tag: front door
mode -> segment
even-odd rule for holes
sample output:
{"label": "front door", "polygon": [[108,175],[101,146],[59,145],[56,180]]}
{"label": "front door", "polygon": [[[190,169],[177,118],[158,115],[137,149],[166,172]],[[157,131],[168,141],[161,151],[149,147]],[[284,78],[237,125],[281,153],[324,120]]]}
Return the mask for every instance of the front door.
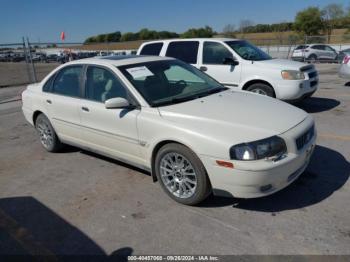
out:
{"label": "front door", "polygon": [[237,65],[228,65],[223,63],[225,58],[235,59],[231,51],[221,43],[209,41],[204,41],[202,49],[202,62],[198,69],[200,69],[215,79],[222,84],[233,87],[239,87],[242,66],[241,64]]}
{"label": "front door", "polygon": [[126,161],[130,161],[134,163],[141,163],[140,152],[140,145],[137,130],[137,118],[140,112],[140,109],[106,109],[104,102],[109,99],[119,97],[130,99],[127,91],[121,81],[110,69],[97,66],[89,66],[86,71],[85,94],[80,107],[82,125],[84,129],[84,137],[89,147],[96,150],[120,159]]}

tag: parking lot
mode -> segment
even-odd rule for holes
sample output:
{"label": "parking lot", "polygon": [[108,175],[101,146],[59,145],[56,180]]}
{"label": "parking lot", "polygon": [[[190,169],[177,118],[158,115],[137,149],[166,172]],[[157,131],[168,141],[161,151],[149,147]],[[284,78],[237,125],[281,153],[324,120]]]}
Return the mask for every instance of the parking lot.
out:
{"label": "parking lot", "polygon": [[345,85],[345,81],[337,76],[337,65],[331,64],[317,65],[320,73],[320,87],[313,97],[297,105],[315,117],[318,134],[318,142],[310,166],[300,178],[285,190],[264,198],[248,200],[210,197],[198,207],[191,207],[178,204],[166,196],[158,183],[153,183],[150,174],[114,160],[68,146],[62,153],[47,153],[41,146],[35,131],[23,118],[19,98],[24,86],[0,88],[0,252],[18,254],[97,254],[105,256],[139,254],[335,254],[350,254],[350,210],[348,206],[350,191],[350,87]]}

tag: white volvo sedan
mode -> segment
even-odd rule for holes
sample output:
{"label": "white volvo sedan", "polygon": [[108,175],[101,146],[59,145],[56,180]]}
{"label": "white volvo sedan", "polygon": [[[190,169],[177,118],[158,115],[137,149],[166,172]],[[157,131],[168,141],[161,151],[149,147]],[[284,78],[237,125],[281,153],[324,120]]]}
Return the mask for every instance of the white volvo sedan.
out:
{"label": "white volvo sedan", "polygon": [[68,63],[57,68],[38,84],[29,85],[22,95],[24,116],[37,130],[42,144],[46,150],[53,152],[61,149],[62,144],[70,144],[114,158],[150,171],[154,181],[159,181],[165,192],[176,201],[189,205],[197,204],[203,200],[212,192],[217,195],[250,198],[266,196],[284,188],[295,180],[306,169],[315,144],[316,134],[313,118],[305,112],[289,104],[267,97],[244,91],[234,91],[227,88],[192,66],[175,59],[145,56],[122,57],[86,59]]}

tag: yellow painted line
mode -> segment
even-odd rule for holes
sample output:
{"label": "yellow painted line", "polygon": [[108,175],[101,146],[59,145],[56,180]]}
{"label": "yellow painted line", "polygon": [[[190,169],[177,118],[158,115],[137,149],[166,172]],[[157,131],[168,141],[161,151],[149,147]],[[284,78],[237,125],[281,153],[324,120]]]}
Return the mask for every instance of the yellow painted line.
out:
{"label": "yellow painted line", "polygon": [[54,262],[58,261],[58,260],[54,253],[53,253],[42,245],[42,244],[35,240],[34,238],[27,229],[20,226],[13,218],[8,215],[2,210],[0,208],[0,229],[4,230],[26,250],[30,254],[36,256],[45,256],[45,261]]}
{"label": "yellow painted line", "polygon": [[319,137],[321,137],[333,139],[345,141],[350,141],[350,136],[344,136],[329,134],[318,134]]}

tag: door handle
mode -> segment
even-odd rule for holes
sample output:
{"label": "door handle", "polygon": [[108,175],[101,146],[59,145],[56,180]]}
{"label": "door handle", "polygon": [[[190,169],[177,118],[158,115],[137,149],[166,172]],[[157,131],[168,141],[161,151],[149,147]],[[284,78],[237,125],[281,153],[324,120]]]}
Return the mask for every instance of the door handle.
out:
{"label": "door handle", "polygon": [[84,111],[89,112],[89,108],[85,107],[80,108]]}
{"label": "door handle", "polygon": [[52,101],[48,99],[45,101],[49,104],[52,104]]}
{"label": "door handle", "polygon": [[203,66],[202,65],[199,69],[204,72],[207,71],[207,67]]}

